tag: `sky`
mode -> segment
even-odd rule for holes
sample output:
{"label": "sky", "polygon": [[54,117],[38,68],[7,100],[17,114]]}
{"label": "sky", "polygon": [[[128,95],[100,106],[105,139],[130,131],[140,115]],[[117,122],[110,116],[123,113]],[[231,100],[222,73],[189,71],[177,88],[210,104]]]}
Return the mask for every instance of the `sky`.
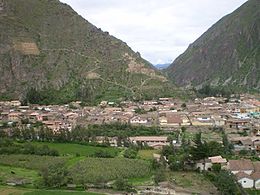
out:
{"label": "sky", "polygon": [[154,64],[170,63],[187,49],[187,47],[215,23],[224,16],[230,13],[248,0],[59,0],[68,4],[79,14],[91,23],[105,31],[127,43],[135,52],[140,52],[142,57]]}

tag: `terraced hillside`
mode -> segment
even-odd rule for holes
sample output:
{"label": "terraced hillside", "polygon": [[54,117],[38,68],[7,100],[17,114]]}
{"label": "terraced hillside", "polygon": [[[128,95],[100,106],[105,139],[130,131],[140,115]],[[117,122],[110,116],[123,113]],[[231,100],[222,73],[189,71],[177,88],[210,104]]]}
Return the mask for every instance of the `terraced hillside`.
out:
{"label": "terraced hillside", "polygon": [[147,98],[166,95],[174,95],[176,88],[158,71],[149,63],[141,58],[140,54],[133,51],[123,42],[105,32],[91,24],[80,16],[67,5],[62,3],[57,0],[0,0],[0,99],[11,99],[15,98],[26,99],[36,103],[62,103],[74,100],[82,100],[88,102],[98,101],[102,99],[114,101],[120,98]]}

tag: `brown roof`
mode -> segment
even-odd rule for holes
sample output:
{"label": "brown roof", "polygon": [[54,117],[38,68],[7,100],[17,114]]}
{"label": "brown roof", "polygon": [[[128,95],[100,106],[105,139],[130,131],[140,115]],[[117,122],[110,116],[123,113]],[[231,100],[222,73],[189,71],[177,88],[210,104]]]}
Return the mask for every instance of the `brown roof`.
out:
{"label": "brown roof", "polygon": [[252,162],[250,161],[252,160],[241,159],[243,160],[230,160],[229,162],[229,166],[231,171],[237,171],[250,170],[254,170],[254,167]]}
{"label": "brown roof", "polygon": [[165,142],[167,141],[167,137],[165,136],[137,136],[135,137],[130,137],[129,139],[133,141],[161,141]]}
{"label": "brown roof", "polygon": [[255,172],[250,176],[255,180],[259,180],[260,178],[260,172]]}
{"label": "brown roof", "polygon": [[240,179],[244,178],[253,179],[252,176],[249,175],[244,172],[239,172],[235,175],[239,181]]}
{"label": "brown roof", "polygon": [[253,145],[253,143],[252,139],[248,138],[249,139],[241,140],[241,143],[244,145]]}
{"label": "brown roof", "polygon": [[177,124],[182,123],[182,119],[180,115],[176,114],[167,114],[166,118],[167,116],[167,123],[179,123]]}
{"label": "brown roof", "polygon": [[212,163],[225,163],[228,161],[224,158],[221,157],[223,156],[212,156],[214,157],[209,157],[209,159],[210,159]]}
{"label": "brown roof", "polygon": [[260,162],[258,161],[259,162],[255,162],[253,163],[254,167],[254,171],[256,172],[260,172]]}

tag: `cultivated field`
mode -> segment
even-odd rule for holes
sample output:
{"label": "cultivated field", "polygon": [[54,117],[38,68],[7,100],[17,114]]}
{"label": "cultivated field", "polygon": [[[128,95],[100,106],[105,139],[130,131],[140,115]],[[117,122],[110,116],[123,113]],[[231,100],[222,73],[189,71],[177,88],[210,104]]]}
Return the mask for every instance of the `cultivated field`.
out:
{"label": "cultivated field", "polygon": [[80,161],[70,168],[70,173],[73,179],[77,183],[86,183],[105,182],[113,180],[119,178],[132,178],[141,177],[139,178],[145,177],[151,174],[151,170],[149,162],[141,160],[128,159],[120,158],[112,158],[108,159],[102,158],[87,158],[87,159]]}

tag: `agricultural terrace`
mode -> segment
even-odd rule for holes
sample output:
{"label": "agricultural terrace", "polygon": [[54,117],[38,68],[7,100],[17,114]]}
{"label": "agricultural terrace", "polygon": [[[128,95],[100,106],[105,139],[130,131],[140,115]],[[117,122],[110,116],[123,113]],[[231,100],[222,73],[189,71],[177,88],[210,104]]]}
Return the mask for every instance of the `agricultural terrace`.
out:
{"label": "agricultural terrace", "polygon": [[145,177],[151,175],[151,170],[150,163],[146,161],[134,159],[114,158],[110,159],[100,158],[101,159],[93,158],[87,158],[87,159],[80,161],[70,168],[69,171],[72,177],[74,182],[79,183],[92,183],[105,182],[113,180],[120,178],[128,178]]}

